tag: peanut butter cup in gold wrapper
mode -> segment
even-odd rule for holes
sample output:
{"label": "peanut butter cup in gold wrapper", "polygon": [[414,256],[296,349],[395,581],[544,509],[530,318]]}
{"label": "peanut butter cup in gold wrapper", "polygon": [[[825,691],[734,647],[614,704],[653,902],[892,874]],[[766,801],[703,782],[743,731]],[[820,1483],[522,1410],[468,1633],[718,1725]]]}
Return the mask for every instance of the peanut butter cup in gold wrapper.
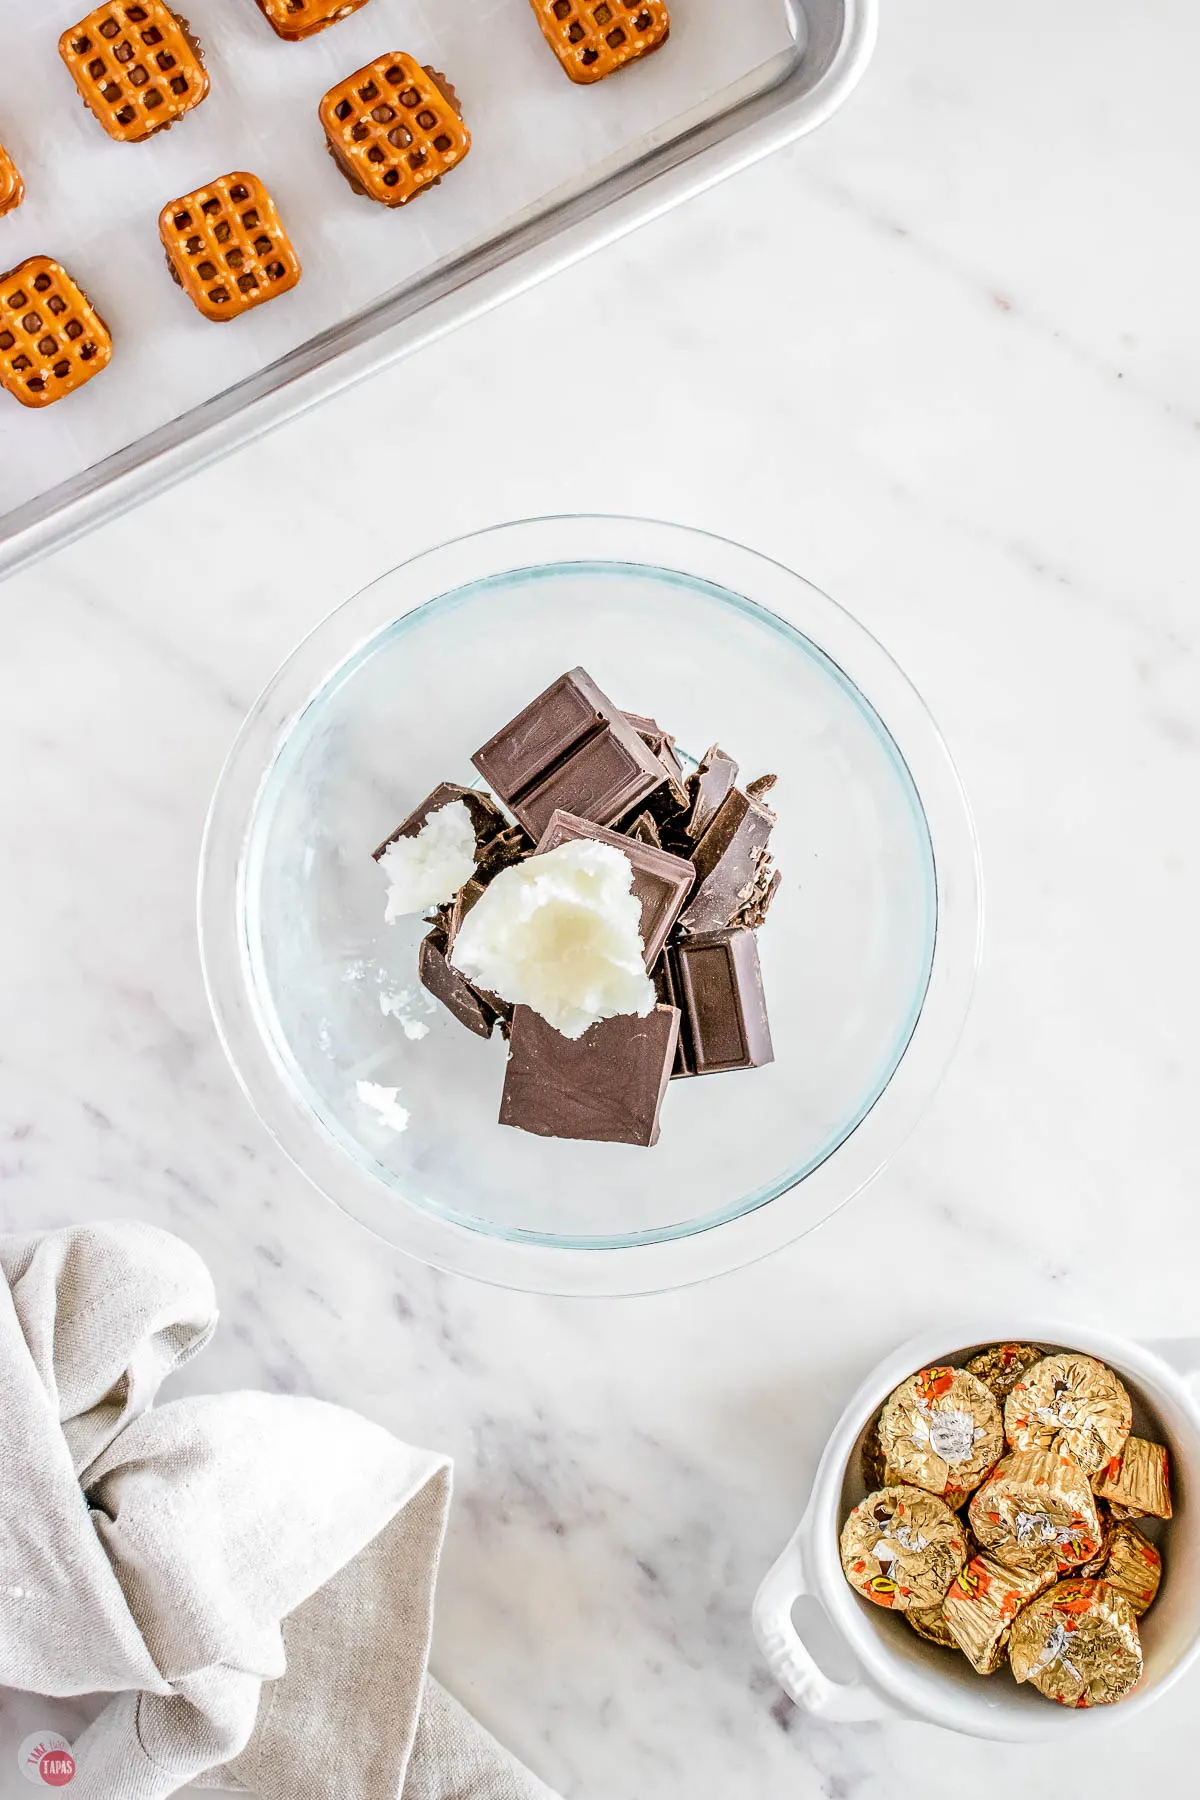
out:
{"label": "peanut butter cup in gold wrapper", "polygon": [[930,1609],[941,1602],[966,1557],[965,1528],[943,1501],[921,1489],[899,1484],[870,1494],[852,1510],[843,1527],[840,1542],[843,1569],[851,1585],[871,1602],[903,1613],[911,1607]]}
{"label": "peanut butter cup in gold wrapper", "polygon": [[1139,1617],[1150,1607],[1157,1595],[1162,1573],[1162,1559],[1156,1547],[1133,1525],[1121,1521],[1113,1526],[1108,1557],[1102,1573],[1103,1580],[1126,1600]]}
{"label": "peanut butter cup in gold wrapper", "polygon": [[903,1485],[902,1478],[888,1467],[882,1448],[879,1431],[880,1420],[878,1415],[868,1428],[863,1440],[861,1452],[861,1463],[864,1485],[871,1492],[890,1486]]}
{"label": "peanut butter cup in gold wrapper", "polygon": [[1131,1603],[1105,1581],[1074,1578],[1061,1582],[1027,1605],[1012,1625],[1009,1654],[1012,1671],[1018,1683],[1028,1681],[1049,1698],[1069,1707],[1087,1707],[1113,1703],[1125,1698],[1141,1677],[1143,1660],[1136,1618]]}
{"label": "peanut butter cup in gold wrapper", "polygon": [[1129,1395],[1117,1376],[1093,1357],[1075,1353],[1062,1353],[1043,1358],[1018,1380],[1004,1404],[1004,1425],[1009,1443],[1015,1451],[1054,1451],[1071,1457],[1089,1478],[1096,1475],[1122,1453],[1131,1428],[1132,1410]]}
{"label": "peanut butter cup in gold wrapper", "polygon": [[902,1482],[921,1487],[945,1499],[951,1507],[960,1506],[990,1471],[1004,1451],[1003,1421],[998,1401],[984,1384],[965,1369],[930,1367],[919,1371],[896,1388],[883,1407],[879,1424],[880,1444],[887,1468]]}
{"label": "peanut butter cup in gold wrapper", "polygon": [[981,1676],[995,1673],[1002,1664],[1012,1625],[1021,1609],[1055,1582],[1057,1574],[1053,1559],[1044,1558],[1039,1565],[1022,1572],[983,1551],[966,1565],[952,1584],[943,1606],[944,1621],[952,1638]]}
{"label": "peanut butter cup in gold wrapper", "polygon": [[1004,1343],[992,1346],[968,1360],[964,1367],[988,1387],[1002,1407],[1011,1390],[1027,1371],[1044,1358],[1045,1352],[1037,1346],[1013,1343]]}
{"label": "peanut butter cup in gold wrapper", "polygon": [[1096,1494],[1122,1510],[1122,1516],[1153,1516],[1168,1520],[1172,1515],[1169,1481],[1169,1454],[1164,1446],[1132,1435],[1126,1441],[1122,1452],[1093,1477],[1092,1485]]}
{"label": "peanut butter cup in gold wrapper", "polygon": [[1086,1476],[1070,1458],[1048,1452],[1024,1451],[1006,1457],[971,1501],[969,1517],[972,1531],[982,1548],[1009,1560],[1017,1550],[1040,1560],[1039,1553],[1052,1552],[1060,1569],[1073,1571],[1095,1557],[1101,1546],[1101,1530],[1095,1500]]}
{"label": "peanut butter cup in gold wrapper", "polygon": [[919,1636],[940,1647],[957,1651],[959,1647],[945,1619],[944,1603],[930,1609],[910,1608],[903,1615],[906,1621]]}
{"label": "peanut butter cup in gold wrapper", "polygon": [[1093,1578],[1101,1575],[1111,1549],[1114,1521],[1111,1510],[1105,1502],[1097,1499],[1096,1506],[1099,1528],[1099,1546],[1094,1556],[1069,1571],[1073,1576]]}

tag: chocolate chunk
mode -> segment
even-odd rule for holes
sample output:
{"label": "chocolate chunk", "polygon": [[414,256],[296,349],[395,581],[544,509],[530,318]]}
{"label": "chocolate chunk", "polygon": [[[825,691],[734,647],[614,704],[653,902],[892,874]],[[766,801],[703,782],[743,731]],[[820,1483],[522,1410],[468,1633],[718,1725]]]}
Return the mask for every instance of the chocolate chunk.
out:
{"label": "chocolate chunk", "polygon": [[678,965],[674,947],[669,946],[660,957],[651,974],[659,1005],[677,1008],[681,1016],[681,1025],[672,1066],[671,1079],[693,1076],[696,1072],[692,1063],[682,1024],[682,1017],[684,1001],[678,978]]}
{"label": "chocolate chunk", "polygon": [[474,765],[535,838],[541,836],[553,812],[560,808],[601,825],[611,825],[669,783],[668,772],[630,724],[581,667],[559,678],[473,756]]}
{"label": "chocolate chunk", "polygon": [[461,801],[466,806],[475,830],[478,848],[508,827],[508,820],[489,795],[449,782],[442,782],[426,797],[372,854],[377,862],[393,842],[403,837],[415,837],[427,822],[430,815],[450,804]]}
{"label": "chocolate chunk", "polygon": [[644,1019],[628,1014],[596,1023],[576,1041],[565,1038],[529,1007],[521,1005],[514,1010],[510,1050],[500,1111],[500,1123],[543,1136],[651,1146],[658,1140],[660,1112],[675,1055],[680,1019],[675,1007],[658,1006]]}
{"label": "chocolate chunk", "polygon": [[728,928],[753,895],[761,874],[775,815],[763,803],[755,801],[736,787],[728,795],[691,856],[697,875],[697,885],[680,922],[684,932],[695,934]]}
{"label": "chocolate chunk", "polygon": [[448,961],[446,933],[436,927],[421,943],[418,961],[418,974],[421,982],[460,1022],[477,1035],[488,1039],[492,1034],[497,1020],[504,1018],[497,1005],[493,1006]]}
{"label": "chocolate chunk", "polygon": [[687,838],[697,843],[706,831],[733,787],[738,775],[738,764],[714,744],[705,754],[696,771],[687,778],[686,788],[691,807],[685,827]]}
{"label": "chocolate chunk", "polygon": [[664,765],[671,784],[677,791],[677,810],[685,810],[689,803],[684,788],[684,777],[682,765],[676,750],[676,739],[662,728],[654,718],[626,712],[624,716],[634,728],[645,743]]}
{"label": "chocolate chunk", "polygon": [[777,783],[779,777],[773,772],[762,776],[751,782],[746,784],[746,792],[751,798],[760,800],[773,790]]}
{"label": "chocolate chunk", "polygon": [[609,844],[626,856],[633,867],[632,892],[641,905],[641,932],[647,969],[653,967],[682,908],[695,878],[691,863],[631,837],[596,826],[589,821],[560,810],[554,813],[536,849],[540,855],[570,841],[588,840]]}
{"label": "chocolate chunk", "polygon": [[671,993],[682,1014],[681,1033],[682,1052],[677,1073],[698,1075],[764,1066],[774,1059],[756,938],[751,930],[735,929],[687,939],[667,950],[659,991]]}
{"label": "chocolate chunk", "polygon": [[655,848],[663,848],[662,839],[658,824],[648,811],[643,811],[628,825],[626,835]]}
{"label": "chocolate chunk", "polygon": [[772,867],[772,858],[765,854],[750,895],[735,916],[734,925],[756,930],[762,926],[782,882],[781,872]]}

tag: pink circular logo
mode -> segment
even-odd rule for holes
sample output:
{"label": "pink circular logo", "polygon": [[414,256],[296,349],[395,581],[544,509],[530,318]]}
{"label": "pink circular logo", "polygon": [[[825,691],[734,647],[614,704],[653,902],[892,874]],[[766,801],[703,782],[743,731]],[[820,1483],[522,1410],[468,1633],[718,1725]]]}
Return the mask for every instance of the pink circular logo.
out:
{"label": "pink circular logo", "polygon": [[72,1782],[77,1772],[75,1760],[68,1740],[56,1731],[45,1729],[26,1738],[18,1751],[18,1765],[26,1780],[35,1785],[54,1788],[64,1788]]}

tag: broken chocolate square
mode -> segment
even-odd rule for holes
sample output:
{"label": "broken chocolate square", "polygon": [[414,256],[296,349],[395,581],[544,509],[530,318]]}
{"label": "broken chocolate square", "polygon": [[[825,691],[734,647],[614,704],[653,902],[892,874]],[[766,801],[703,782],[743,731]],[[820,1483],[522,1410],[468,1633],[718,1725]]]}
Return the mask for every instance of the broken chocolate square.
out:
{"label": "broken chocolate square", "polygon": [[691,863],[637,839],[596,826],[561,809],[553,814],[536,849],[540,855],[570,841],[587,840],[610,844],[627,857],[633,868],[632,893],[641,906],[641,932],[647,969],[654,966],[696,878]]}
{"label": "broken chocolate square", "polygon": [[596,1023],[577,1040],[567,1039],[528,1007],[521,1005],[514,1010],[510,1051],[501,1104],[500,1123],[542,1136],[650,1146],[658,1140],[660,1111],[671,1074],[679,1031],[679,1013],[674,1007],[657,1005],[645,1019],[626,1014]]}
{"label": "broken chocolate square", "polygon": [[535,839],[541,835],[555,810],[561,809],[608,827],[670,783],[668,772],[624,716],[580,667],[562,676],[474,754],[472,761],[485,779]]}
{"label": "broken chocolate square", "polygon": [[508,827],[507,818],[489,795],[451,782],[442,782],[408,816],[372,854],[378,862],[390,846],[401,838],[416,837],[434,813],[453,803],[461,801],[467,808],[476,836],[477,849]]}
{"label": "broken chocolate square", "polygon": [[688,939],[668,949],[654,973],[660,999],[681,1009],[679,1053],[674,1072],[678,1075],[695,1075],[762,1067],[774,1059],[756,938],[751,930],[734,929]]}
{"label": "broken chocolate square", "polygon": [[486,997],[461,975],[449,962],[447,933],[436,927],[421,943],[418,961],[418,976],[423,986],[472,1032],[484,1038],[491,1037],[497,1021],[505,1022],[507,1016],[502,1003],[490,996]]}
{"label": "broken chocolate square", "polygon": [[775,817],[771,810],[735,787],[728,794],[692,854],[698,882],[680,921],[681,929],[690,935],[726,929],[755,894]]}
{"label": "broken chocolate square", "polygon": [[694,773],[688,777],[685,785],[690,804],[690,810],[684,828],[688,838],[695,843],[703,836],[736,782],[739,765],[714,744],[708,750]]}

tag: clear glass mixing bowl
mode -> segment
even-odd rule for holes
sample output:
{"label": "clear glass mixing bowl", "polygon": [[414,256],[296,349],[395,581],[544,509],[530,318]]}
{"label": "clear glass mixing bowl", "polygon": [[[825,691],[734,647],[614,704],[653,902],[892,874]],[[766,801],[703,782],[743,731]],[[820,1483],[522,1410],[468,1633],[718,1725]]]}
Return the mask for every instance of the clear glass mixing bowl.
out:
{"label": "clear glass mixing bowl", "polygon": [[[975,841],[966,802],[945,746],[917,694],[877,642],[831,601],[790,571],[728,541],[663,523],[568,516],[506,525],[416,556],[337,609],[289,658],[255,706],[233,749],[212,803],[201,866],[200,937],[210,999],[221,1038],[252,1105],[303,1173],[352,1216],[400,1248],[443,1268],[527,1290],[625,1294],[692,1282],[757,1258],[815,1226],[880,1170],[927,1104],[961,1031],[975,972],[981,913]],[[505,1046],[468,1035],[415,981],[419,921],[383,924],[383,880],[369,852],[439,779],[474,780],[469,754],[564,669],[582,663],[621,707],[657,717],[695,757],[716,739],[753,775],[777,772],[775,853],[785,882],[759,940],[777,1060],[765,1070],[671,1083],[655,1149],[544,1140],[497,1125]],[[410,1123],[398,1132],[358,1096],[360,1081],[396,1089]]]}

